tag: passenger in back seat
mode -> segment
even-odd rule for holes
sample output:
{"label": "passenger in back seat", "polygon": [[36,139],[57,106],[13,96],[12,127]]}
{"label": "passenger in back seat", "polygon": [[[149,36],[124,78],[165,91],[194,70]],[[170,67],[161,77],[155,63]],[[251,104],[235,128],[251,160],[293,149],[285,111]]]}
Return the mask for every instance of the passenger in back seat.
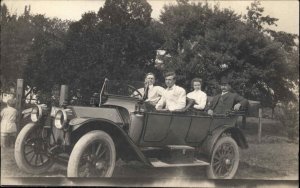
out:
{"label": "passenger in back seat", "polygon": [[230,111],[232,110],[236,111],[241,110],[246,110],[249,104],[248,100],[238,94],[234,92],[231,92],[231,88],[229,79],[225,76],[221,78],[220,84],[220,88],[222,92],[222,93],[215,96],[213,98],[210,105],[209,104],[208,113],[209,115],[218,114],[225,114]]}
{"label": "passenger in back seat", "polygon": [[176,80],[176,73],[174,72],[167,72],[165,75],[165,82],[167,87],[164,92],[161,99],[159,101],[156,105],[156,110],[163,111],[175,111],[184,108],[186,105],[186,92],[183,88],[178,86],[175,84]]}
{"label": "passenger in back seat", "polygon": [[198,78],[194,78],[191,82],[191,85],[194,89],[195,90],[187,94],[187,98],[196,100],[195,101],[195,104],[193,105],[194,109],[200,110],[204,110],[204,109],[206,105],[207,99],[207,94],[202,91],[201,90],[202,83],[202,79]]}

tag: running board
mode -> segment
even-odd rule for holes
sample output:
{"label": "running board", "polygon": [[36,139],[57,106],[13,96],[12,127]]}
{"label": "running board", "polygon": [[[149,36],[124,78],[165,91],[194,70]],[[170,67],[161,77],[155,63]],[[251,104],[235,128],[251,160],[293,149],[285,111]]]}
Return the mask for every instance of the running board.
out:
{"label": "running board", "polygon": [[195,148],[190,146],[184,145],[165,145],[167,146],[159,147],[145,147],[141,148],[142,151],[153,150],[160,150],[164,149],[175,150],[195,150]]}
{"label": "running board", "polygon": [[159,160],[155,158],[150,158],[149,160],[151,164],[155,167],[176,167],[193,166],[207,166],[210,164],[207,162],[195,159],[193,162],[187,163],[167,163]]}
{"label": "running board", "polygon": [[167,145],[166,148],[173,150],[195,150],[195,148],[190,146],[184,145]]}

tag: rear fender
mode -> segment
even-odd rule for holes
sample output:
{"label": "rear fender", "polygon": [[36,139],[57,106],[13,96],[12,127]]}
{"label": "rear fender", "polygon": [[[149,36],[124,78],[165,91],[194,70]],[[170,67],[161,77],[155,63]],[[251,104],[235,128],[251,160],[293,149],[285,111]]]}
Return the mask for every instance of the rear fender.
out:
{"label": "rear fender", "polygon": [[223,126],[212,131],[212,132],[206,139],[203,143],[202,145],[204,153],[209,154],[209,156],[212,152],[215,145],[217,141],[223,134],[231,136],[236,142],[239,147],[243,149],[249,148],[248,147],[248,145],[244,135],[240,129],[238,128],[226,125]]}
{"label": "rear fender", "polygon": [[[113,122],[109,120],[104,119],[100,119],[76,118],[78,119],[70,122],[72,132],[71,133],[71,143],[75,144],[82,136],[88,132],[95,130],[101,130],[109,134],[113,140],[115,144],[117,153],[117,155],[123,159],[128,160],[139,160],[145,164],[148,165],[152,165],[149,161],[143,154],[140,150],[129,137],[127,133],[119,126]],[[74,122],[80,123],[75,125]]]}

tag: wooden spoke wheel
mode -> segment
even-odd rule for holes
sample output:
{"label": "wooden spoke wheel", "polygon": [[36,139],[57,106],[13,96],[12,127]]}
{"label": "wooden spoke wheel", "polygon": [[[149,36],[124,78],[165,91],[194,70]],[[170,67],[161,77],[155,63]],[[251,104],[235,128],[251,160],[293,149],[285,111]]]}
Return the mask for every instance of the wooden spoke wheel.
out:
{"label": "wooden spoke wheel", "polygon": [[229,179],[233,178],[237,170],[239,163],[239,154],[238,147],[235,141],[230,137],[221,137],[217,142],[214,148],[211,156],[211,160],[210,164],[207,168],[207,176],[212,179]]}
{"label": "wooden spoke wheel", "polygon": [[115,146],[113,141],[109,135],[105,132],[96,130],[97,131],[92,131],[83,136],[75,145],[70,156],[67,173],[69,177],[111,177],[115,166],[116,156]]}

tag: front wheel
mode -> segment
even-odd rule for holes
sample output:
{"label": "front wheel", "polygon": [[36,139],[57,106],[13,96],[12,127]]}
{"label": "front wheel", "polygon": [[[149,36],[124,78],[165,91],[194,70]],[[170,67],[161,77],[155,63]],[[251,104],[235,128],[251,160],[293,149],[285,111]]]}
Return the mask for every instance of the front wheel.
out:
{"label": "front wheel", "polygon": [[41,137],[42,133],[42,127],[38,126],[39,125],[32,123],[28,123],[30,124],[25,125],[18,135],[15,144],[15,149],[14,153],[16,162],[18,167],[22,170],[28,173],[34,174],[38,174],[46,172],[53,164],[53,160],[49,156],[47,153],[47,142]]}
{"label": "front wheel", "polygon": [[113,173],[115,166],[116,156],[116,152],[114,143],[110,136],[106,132],[95,130],[97,131],[92,131],[86,134],[81,138],[79,140],[75,145],[71,153],[68,164],[67,175],[69,177],[111,177]]}
{"label": "front wheel", "polygon": [[208,166],[206,171],[207,173],[208,178],[215,179],[229,179],[233,178],[238,168],[239,162],[239,152],[238,147],[235,141],[230,137],[221,137],[217,142],[212,152],[210,165]]}

